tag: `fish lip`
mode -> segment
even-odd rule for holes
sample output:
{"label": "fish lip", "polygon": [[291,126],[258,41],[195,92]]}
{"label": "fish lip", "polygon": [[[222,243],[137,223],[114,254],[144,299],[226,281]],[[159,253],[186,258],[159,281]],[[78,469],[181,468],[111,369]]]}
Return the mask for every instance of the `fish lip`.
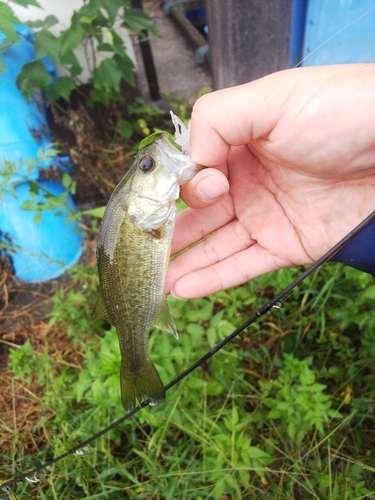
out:
{"label": "fish lip", "polygon": [[179,185],[181,185],[195,176],[197,172],[201,170],[203,167],[193,162],[189,156],[179,151],[166,137],[161,137],[154,142],[159,143],[160,153],[162,157],[162,161],[168,169],[176,175],[176,180]]}

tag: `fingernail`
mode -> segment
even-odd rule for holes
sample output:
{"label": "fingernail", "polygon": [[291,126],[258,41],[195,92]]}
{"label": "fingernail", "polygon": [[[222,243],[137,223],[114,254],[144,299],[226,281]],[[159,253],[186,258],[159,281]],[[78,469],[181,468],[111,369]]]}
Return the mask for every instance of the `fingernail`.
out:
{"label": "fingernail", "polygon": [[170,295],[173,295],[171,296],[177,299],[181,299],[181,297],[179,297],[179,296],[175,294],[173,287],[170,291]]}
{"label": "fingernail", "polygon": [[196,192],[199,197],[204,201],[210,201],[215,199],[229,191],[229,185],[227,181],[220,178],[214,175],[209,175],[200,181],[196,188]]}

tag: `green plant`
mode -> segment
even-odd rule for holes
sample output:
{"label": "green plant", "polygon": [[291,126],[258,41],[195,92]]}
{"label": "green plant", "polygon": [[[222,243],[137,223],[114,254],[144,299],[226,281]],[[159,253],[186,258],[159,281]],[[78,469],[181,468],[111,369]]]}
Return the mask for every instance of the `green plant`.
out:
{"label": "green plant", "polygon": [[9,364],[9,369],[13,371],[15,380],[25,380],[29,386],[31,384],[33,375],[36,375],[41,385],[45,385],[47,374],[46,368],[49,369],[50,365],[47,350],[42,354],[38,353],[33,349],[29,340],[25,340],[27,341],[21,346],[13,351],[11,361]]}
{"label": "green plant", "polygon": [[[122,0],[89,0],[73,13],[70,26],[57,37],[49,29],[59,21],[52,15],[43,20],[26,23],[31,27],[36,29],[34,46],[35,60],[24,65],[17,79],[17,84],[27,100],[30,101],[37,89],[42,88],[49,99],[55,101],[60,98],[68,100],[71,93],[80,83],[79,78],[83,69],[77,59],[74,52],[79,44],[83,44],[86,56],[86,61],[90,74],[89,82],[92,86],[90,93],[90,102],[100,102],[106,105],[113,101],[123,100],[120,85],[122,79],[134,85],[133,64],[127,53],[126,45],[117,32],[118,25],[141,35],[147,29],[157,35],[157,29],[147,14],[140,9],[132,8]],[[8,3],[0,1],[0,29],[7,37],[0,47],[0,70],[5,70],[1,54],[10,44],[18,41],[18,37],[14,24],[19,22]],[[42,60],[45,56],[49,57],[54,63],[68,72],[68,76],[60,76],[54,83]],[[30,5],[41,7],[36,0],[11,0],[15,3],[25,6]]]}
{"label": "green plant", "polygon": [[68,204],[68,194],[74,195],[76,191],[76,182],[72,179],[71,175],[66,172],[62,174],[61,182],[65,190],[58,194],[50,192],[46,186],[37,179],[34,180],[30,178],[35,172],[39,163],[46,163],[59,152],[55,149],[51,147],[44,151],[38,150],[38,161],[34,159],[25,160],[26,166],[21,159],[19,162],[4,160],[1,165],[0,188],[0,197],[3,197],[6,189],[17,200],[16,187],[20,184],[26,182],[29,187],[29,198],[21,203],[20,208],[23,210],[35,212],[34,221],[36,225],[40,224],[44,211],[55,211],[56,216],[63,215],[67,216],[67,223],[79,218],[75,212]]}
{"label": "green plant", "polygon": [[[253,499],[355,499],[375,497],[375,464],[372,439],[375,415],[374,359],[372,345],[375,340],[373,302],[373,282],[371,277],[337,264],[327,264],[289,296],[282,309],[277,309],[168,391],[167,403],[156,408],[146,408],[93,443],[91,453],[82,457],[70,456],[48,468],[47,480],[38,486],[19,483],[15,489],[17,496],[24,498],[125,498],[162,500],[176,498]],[[95,267],[79,266],[73,272],[74,288],[61,287],[53,297],[47,335],[43,343],[32,341],[11,351],[10,401],[18,400],[16,417],[0,421],[8,446],[2,448],[3,465],[0,471],[3,480],[24,472],[78,444],[122,416],[118,377],[120,355],[116,331],[101,322],[90,322],[91,312],[96,296],[97,279]],[[186,301],[170,298],[170,305],[180,336],[179,340],[153,329],[149,339],[150,355],[157,366],[163,381],[167,383],[189,366],[299,274],[301,269],[293,268],[263,276],[246,284],[206,298]],[[19,425],[23,409],[16,391],[22,390],[22,401],[29,401],[37,416],[30,422],[30,407],[25,410],[27,418]]]}
{"label": "green plant", "polygon": [[148,103],[142,98],[136,97],[133,103],[129,103],[127,106],[128,113],[131,120],[120,119],[120,126],[117,130],[121,136],[127,139],[131,137],[136,132],[141,134],[144,136],[148,136],[151,132],[149,125],[163,116],[165,112],[155,105]]}
{"label": "green plant", "polygon": [[286,428],[289,438],[297,443],[301,443],[306,436],[311,430],[315,429],[319,432],[320,436],[324,436],[324,426],[333,418],[343,417],[337,410],[332,409],[332,402],[329,396],[325,393],[326,385],[317,383],[315,373],[310,367],[313,361],[312,356],[301,360],[284,353],[284,361],[275,360],[275,365],[280,367],[279,376],[274,380],[259,382],[261,403],[271,410],[266,415],[266,419],[280,420]]}
{"label": "green plant", "polygon": [[197,97],[192,98],[185,95],[178,94],[174,94],[166,91],[161,92],[166,99],[171,109],[186,125],[190,119],[192,109],[195,101],[198,98],[205,94],[212,92],[212,89],[209,87],[203,87],[198,93]]}

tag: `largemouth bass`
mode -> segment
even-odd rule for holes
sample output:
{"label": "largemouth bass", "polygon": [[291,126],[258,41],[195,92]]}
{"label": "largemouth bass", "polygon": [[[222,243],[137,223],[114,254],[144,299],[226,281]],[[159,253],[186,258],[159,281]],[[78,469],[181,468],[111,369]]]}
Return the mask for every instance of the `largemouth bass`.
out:
{"label": "largemouth bass", "polygon": [[165,401],[165,389],[156,368],[148,356],[148,343],[149,331],[152,325],[170,333],[178,339],[177,331],[163,292],[165,278],[176,216],[176,201],[179,196],[179,186],[195,175],[200,168],[174,146],[167,138],[160,134],[153,143],[139,151],[131,167],[115,189],[106,208],[99,233],[97,252],[99,279],[99,294],[92,318],[104,318],[117,328],[122,361],[120,373],[122,403],[126,411],[135,407],[137,401],[148,399],[152,405],[157,405]]}

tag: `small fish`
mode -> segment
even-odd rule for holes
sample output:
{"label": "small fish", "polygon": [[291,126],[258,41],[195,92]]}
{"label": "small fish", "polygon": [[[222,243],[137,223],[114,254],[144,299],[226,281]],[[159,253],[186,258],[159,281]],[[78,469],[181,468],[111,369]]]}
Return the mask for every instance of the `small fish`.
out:
{"label": "small fish", "polygon": [[97,253],[99,277],[99,293],[92,319],[104,318],[117,328],[122,360],[120,374],[122,402],[126,412],[135,407],[137,401],[148,399],[155,406],[165,401],[165,390],[157,370],[148,355],[148,338],[151,325],[178,337],[177,331],[163,292],[177,210],[175,202],[179,196],[179,186],[194,176],[200,168],[174,146],[162,132],[152,142],[139,151],[132,165],[115,189],[106,208],[99,233]]}

